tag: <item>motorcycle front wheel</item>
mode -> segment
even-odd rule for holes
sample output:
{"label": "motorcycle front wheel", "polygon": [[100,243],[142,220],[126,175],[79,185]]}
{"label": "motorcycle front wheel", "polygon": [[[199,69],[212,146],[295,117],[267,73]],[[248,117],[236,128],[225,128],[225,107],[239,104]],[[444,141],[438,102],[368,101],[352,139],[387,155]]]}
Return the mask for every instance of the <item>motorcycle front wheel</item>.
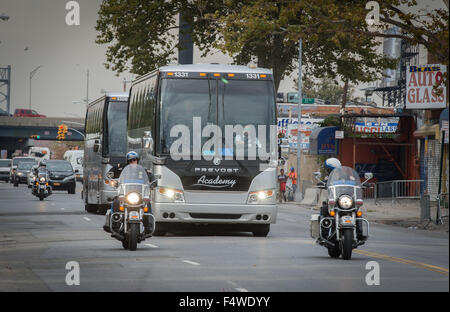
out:
{"label": "motorcycle front wheel", "polygon": [[353,229],[348,228],[350,229],[344,229],[343,235],[342,250],[342,256],[344,260],[350,260],[352,255],[353,235]]}
{"label": "motorcycle front wheel", "polygon": [[139,234],[139,224],[135,223],[131,223],[128,232],[128,248],[129,250],[134,251],[137,249],[138,238]]}

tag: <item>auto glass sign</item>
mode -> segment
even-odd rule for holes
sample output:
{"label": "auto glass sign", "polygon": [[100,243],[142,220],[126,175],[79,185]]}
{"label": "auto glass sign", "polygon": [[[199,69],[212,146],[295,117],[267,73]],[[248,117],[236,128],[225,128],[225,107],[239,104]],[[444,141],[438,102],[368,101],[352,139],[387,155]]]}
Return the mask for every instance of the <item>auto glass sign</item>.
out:
{"label": "auto glass sign", "polygon": [[[445,65],[436,64],[438,65],[416,65],[407,67],[406,80],[406,108],[411,109],[445,108],[447,100],[446,97],[447,92],[445,84],[441,84],[447,71],[447,69]],[[440,94],[438,95],[436,91],[432,87],[436,85],[439,85]]]}

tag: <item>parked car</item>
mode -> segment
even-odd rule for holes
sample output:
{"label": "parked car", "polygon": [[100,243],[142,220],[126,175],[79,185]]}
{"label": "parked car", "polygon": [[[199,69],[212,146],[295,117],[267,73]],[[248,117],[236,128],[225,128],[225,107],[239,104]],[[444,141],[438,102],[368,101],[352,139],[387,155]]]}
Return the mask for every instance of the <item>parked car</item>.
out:
{"label": "parked car", "polygon": [[12,184],[15,179],[16,171],[17,167],[20,162],[33,162],[34,164],[38,164],[36,158],[32,157],[14,157],[12,160],[12,165],[10,171],[10,175],[9,179]]}
{"label": "parked car", "polygon": [[49,183],[53,190],[67,190],[69,194],[75,194],[76,186],[76,174],[79,170],[74,170],[70,162],[63,160],[45,160],[46,167],[49,173]]}
{"label": "parked car", "polygon": [[15,178],[13,182],[16,187],[20,184],[22,183],[27,184],[28,182],[28,176],[33,166],[37,165],[36,164],[35,162],[23,162],[23,161],[18,164],[16,171]]}
{"label": "parked car", "polygon": [[12,160],[10,159],[0,159],[0,180],[7,182],[9,181],[10,171]]}
{"label": "parked car", "polygon": [[16,109],[14,115],[14,117],[40,117],[45,118],[46,116],[38,113],[34,110],[28,109]]}

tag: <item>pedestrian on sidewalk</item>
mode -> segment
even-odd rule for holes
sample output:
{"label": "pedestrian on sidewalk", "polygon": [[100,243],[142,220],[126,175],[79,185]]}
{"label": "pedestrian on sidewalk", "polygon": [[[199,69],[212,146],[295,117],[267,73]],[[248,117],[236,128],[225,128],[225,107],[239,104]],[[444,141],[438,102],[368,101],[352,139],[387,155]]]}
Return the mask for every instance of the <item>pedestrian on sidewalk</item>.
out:
{"label": "pedestrian on sidewalk", "polygon": [[297,174],[294,167],[291,167],[290,172],[288,175],[288,178],[291,179],[292,183],[292,194],[289,195],[291,195],[290,197],[292,198],[287,198],[291,201],[295,200],[294,199],[294,195],[296,191],[297,187]]}
{"label": "pedestrian on sidewalk", "polygon": [[286,187],[287,177],[284,172],[284,169],[281,169],[280,171],[280,175],[278,176],[278,180],[280,184],[280,195],[281,193],[280,204],[284,198],[284,202],[288,201],[287,200],[286,195]]}

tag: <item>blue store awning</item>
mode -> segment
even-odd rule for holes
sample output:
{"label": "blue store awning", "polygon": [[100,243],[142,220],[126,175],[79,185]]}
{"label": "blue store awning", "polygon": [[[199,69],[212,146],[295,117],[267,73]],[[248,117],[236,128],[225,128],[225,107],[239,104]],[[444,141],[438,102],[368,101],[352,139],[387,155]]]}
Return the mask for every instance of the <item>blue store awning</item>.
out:
{"label": "blue store awning", "polygon": [[310,139],[309,154],[312,155],[334,155],[338,154],[338,147],[336,143],[335,135],[335,131],[340,129],[337,127],[320,127],[322,128],[317,128],[313,130],[310,136],[309,141]]}

